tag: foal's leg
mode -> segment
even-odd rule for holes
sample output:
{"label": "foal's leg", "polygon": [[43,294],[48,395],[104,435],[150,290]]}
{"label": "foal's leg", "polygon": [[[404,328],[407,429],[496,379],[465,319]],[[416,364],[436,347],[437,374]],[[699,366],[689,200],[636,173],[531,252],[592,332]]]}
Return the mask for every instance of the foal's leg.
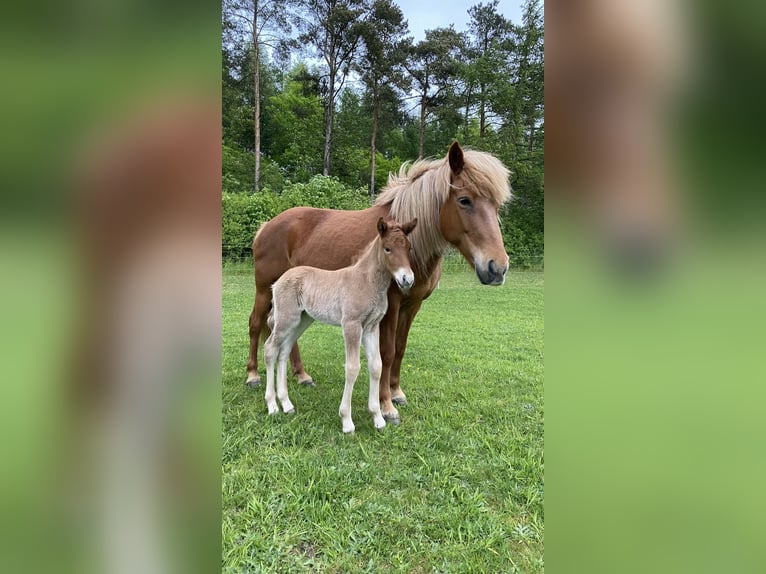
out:
{"label": "foal's leg", "polygon": [[261,331],[266,325],[266,319],[268,315],[272,297],[272,292],[269,285],[265,288],[256,287],[256,295],[253,310],[250,316],[249,323],[250,348],[247,366],[247,384],[252,387],[260,384],[261,380],[258,370],[258,366],[257,357]]}
{"label": "foal's leg", "polygon": [[279,356],[277,370],[277,395],[282,407],[283,411],[288,414],[294,413],[295,409],[288,396],[287,383],[286,377],[287,371],[287,363],[290,346],[290,341],[285,339],[280,347],[279,352]]}
{"label": "foal's leg", "polygon": [[385,420],[392,424],[399,424],[401,420],[398,412],[391,399],[391,392],[389,384],[389,379],[395,352],[395,339],[400,301],[397,297],[392,297],[389,290],[389,307],[379,326],[380,332],[380,350],[382,365],[379,394],[382,414]]}
{"label": "foal's leg", "polygon": [[400,376],[401,366],[407,343],[408,335],[414,319],[422,304],[422,300],[413,303],[410,305],[405,305],[400,308],[395,339],[395,351],[389,377],[391,395],[393,403],[402,405],[406,404],[406,397],[400,386]]}
{"label": "foal's leg", "polygon": [[277,396],[282,406],[284,412],[290,414],[295,412],[295,409],[289,398],[287,382],[287,360],[290,349],[305,330],[313,323],[313,319],[304,313],[301,313],[297,320],[297,324],[293,322],[287,332],[287,334],[280,348],[279,363],[277,381]]}
{"label": "foal's leg", "polygon": [[264,358],[266,366],[266,384],[265,399],[269,414],[272,415],[278,413],[278,407],[276,402],[276,398],[274,378],[274,367],[278,357],[280,341],[278,340],[279,332],[273,331],[266,341],[264,347]]}
{"label": "foal's leg", "polygon": [[363,332],[363,343],[368,365],[370,379],[370,383],[368,403],[368,408],[373,418],[373,422],[376,429],[382,429],[386,424],[381,412],[379,396],[379,387],[382,368],[382,362],[379,349],[379,324]]}
{"label": "foal's leg", "polygon": [[343,331],[346,355],[345,370],[345,383],[343,396],[339,410],[339,414],[342,420],[343,432],[348,433],[354,432],[355,428],[351,415],[351,401],[354,384],[360,369],[360,346],[362,331],[361,324],[355,323],[347,323],[343,325]]}

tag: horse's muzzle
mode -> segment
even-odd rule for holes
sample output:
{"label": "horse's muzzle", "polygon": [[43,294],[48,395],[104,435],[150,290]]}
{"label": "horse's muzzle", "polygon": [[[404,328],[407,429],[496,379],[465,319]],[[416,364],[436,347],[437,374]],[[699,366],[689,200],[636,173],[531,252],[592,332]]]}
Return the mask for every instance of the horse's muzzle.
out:
{"label": "horse's muzzle", "polygon": [[490,260],[486,268],[482,268],[476,265],[476,273],[481,283],[485,285],[500,285],[504,283],[506,273],[508,269],[507,265],[502,267],[498,266],[495,260]]}

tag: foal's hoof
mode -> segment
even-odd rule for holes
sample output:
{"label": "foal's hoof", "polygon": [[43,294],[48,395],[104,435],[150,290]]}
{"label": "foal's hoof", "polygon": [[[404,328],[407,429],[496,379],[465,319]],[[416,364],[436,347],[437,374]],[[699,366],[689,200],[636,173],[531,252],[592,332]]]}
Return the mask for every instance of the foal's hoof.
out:
{"label": "foal's hoof", "polygon": [[403,396],[395,396],[391,398],[392,403],[399,405],[407,405],[407,401],[405,396],[401,395]]}
{"label": "foal's hoof", "polygon": [[300,385],[307,386],[315,387],[316,385],[313,380],[309,378],[309,379],[298,381]]}
{"label": "foal's hoof", "polygon": [[400,424],[401,420],[398,414],[383,414],[383,418],[387,423],[395,426]]}
{"label": "foal's hoof", "polygon": [[285,414],[290,415],[294,415],[296,414],[296,410],[295,407],[293,407],[288,410],[284,411]]}
{"label": "foal's hoof", "polygon": [[247,386],[251,388],[253,388],[261,385],[261,380],[260,378],[256,378],[254,379],[250,379],[246,381]]}

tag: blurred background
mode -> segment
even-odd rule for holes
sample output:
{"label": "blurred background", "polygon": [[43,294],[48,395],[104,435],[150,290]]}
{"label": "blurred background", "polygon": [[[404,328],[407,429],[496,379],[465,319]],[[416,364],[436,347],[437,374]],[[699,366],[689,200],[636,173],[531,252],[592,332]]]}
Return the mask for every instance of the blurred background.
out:
{"label": "blurred background", "polygon": [[[764,398],[764,156],[762,139],[766,6],[752,1],[682,3],[653,0],[552,0],[546,3],[546,220],[547,566],[554,572],[763,572],[764,567]],[[221,12],[218,4],[125,2],[74,2],[8,7],[0,25],[2,218],[0,229],[0,351],[5,397],[0,425],[5,440],[0,495],[3,518],[0,567],[3,571],[156,572],[215,570],[220,556],[220,147]]]}
{"label": "blurred background", "polygon": [[762,93],[764,84],[764,5],[754,2],[582,1],[546,1],[546,459],[546,565],[551,572],[763,572],[766,564],[761,538],[764,531],[764,418],[759,412],[764,401],[762,352],[766,316],[764,250],[764,162]]}
{"label": "blurred background", "polygon": [[214,3],[109,1],[84,1],[5,6],[0,24],[0,66],[4,83],[0,95],[0,270],[0,362],[6,400],[0,417],[4,448],[0,488],[0,570],[7,572],[208,572],[217,568],[220,554],[220,120],[220,7]]}

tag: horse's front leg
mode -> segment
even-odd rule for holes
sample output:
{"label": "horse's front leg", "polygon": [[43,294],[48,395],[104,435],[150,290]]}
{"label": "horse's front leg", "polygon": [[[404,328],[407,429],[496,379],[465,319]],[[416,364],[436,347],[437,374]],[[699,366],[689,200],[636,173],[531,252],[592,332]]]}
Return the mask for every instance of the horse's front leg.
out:
{"label": "horse's front leg", "polygon": [[292,368],[292,371],[299,384],[314,386],[313,378],[305,371],[298,345],[296,341],[290,353],[290,360]]}
{"label": "horse's front leg", "polygon": [[368,402],[368,408],[373,418],[373,422],[376,429],[380,429],[384,428],[386,424],[381,412],[379,396],[379,390],[382,367],[382,362],[379,347],[379,325],[376,325],[363,333],[363,343],[367,360],[370,380],[370,384]]}
{"label": "horse's front leg", "polygon": [[339,410],[339,415],[342,420],[343,433],[349,433],[354,432],[355,428],[351,415],[351,403],[354,384],[358,375],[360,368],[360,347],[362,332],[362,326],[358,323],[349,323],[343,325],[343,332],[346,352],[345,371],[345,384],[343,396]]}
{"label": "horse's front leg", "polygon": [[406,397],[400,386],[400,377],[401,367],[407,344],[408,335],[416,315],[422,304],[422,299],[409,305],[403,305],[400,309],[395,340],[395,351],[389,377],[390,385],[391,399],[394,404],[406,405]]}
{"label": "horse's front leg", "polygon": [[382,414],[384,419],[388,422],[395,425],[401,422],[399,413],[391,400],[390,379],[391,367],[393,363],[395,354],[395,342],[400,302],[399,297],[392,297],[389,291],[389,305],[385,316],[379,325],[380,335],[379,339],[382,364],[379,395]]}

